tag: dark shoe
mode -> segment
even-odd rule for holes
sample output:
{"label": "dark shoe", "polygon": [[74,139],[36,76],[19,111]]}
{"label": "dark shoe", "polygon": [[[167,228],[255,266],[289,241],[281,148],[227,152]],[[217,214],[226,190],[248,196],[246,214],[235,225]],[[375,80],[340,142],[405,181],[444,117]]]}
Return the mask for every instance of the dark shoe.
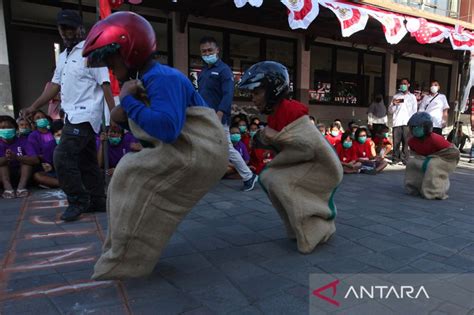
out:
{"label": "dark shoe", "polygon": [[255,174],[253,174],[252,178],[246,181],[244,181],[244,185],[242,189],[242,190],[246,192],[253,190],[257,181],[258,181],[258,176]]}
{"label": "dark shoe", "polygon": [[103,199],[99,199],[91,201],[90,206],[85,209],[82,213],[102,212],[106,212],[106,200],[104,197]]}
{"label": "dark shoe", "polygon": [[375,168],[362,168],[361,171],[362,174],[375,175],[377,174],[377,172]]}
{"label": "dark shoe", "polygon": [[68,222],[77,220],[80,216],[83,211],[83,208],[77,205],[69,205],[65,211],[61,216],[61,220]]}

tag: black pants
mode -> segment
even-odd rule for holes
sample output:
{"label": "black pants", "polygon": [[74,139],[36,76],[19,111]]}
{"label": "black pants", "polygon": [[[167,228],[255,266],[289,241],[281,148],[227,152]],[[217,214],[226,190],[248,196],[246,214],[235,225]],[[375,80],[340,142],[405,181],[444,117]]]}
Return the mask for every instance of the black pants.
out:
{"label": "black pants", "polygon": [[433,128],[433,132],[442,136],[442,128]]}
{"label": "black pants", "polygon": [[54,154],[54,164],[58,177],[60,186],[67,196],[69,204],[78,206],[85,209],[96,202],[103,202],[105,196],[104,179],[98,165],[96,143],[96,136],[94,131],[89,123],[72,124],[67,121],[63,129],[60,143],[56,148]]}
{"label": "black pants", "polygon": [[[410,133],[408,126],[399,126],[397,127],[393,127],[393,161],[396,162],[403,161],[405,164],[409,156],[408,141]],[[402,145],[402,151],[400,151],[400,145]]]}

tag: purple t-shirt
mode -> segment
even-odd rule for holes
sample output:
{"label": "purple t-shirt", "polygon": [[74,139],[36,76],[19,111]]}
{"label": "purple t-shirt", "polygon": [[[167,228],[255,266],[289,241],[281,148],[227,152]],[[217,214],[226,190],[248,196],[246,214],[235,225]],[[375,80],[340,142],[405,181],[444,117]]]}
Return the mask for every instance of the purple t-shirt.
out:
{"label": "purple t-shirt", "polygon": [[245,162],[247,163],[250,161],[250,157],[245,145],[242,141],[237,142],[239,143],[233,144],[234,147],[239,153],[242,157]]}
{"label": "purple t-shirt", "polygon": [[52,132],[42,133],[35,129],[28,137],[28,141],[31,146],[33,150],[32,156],[41,156],[41,163],[47,163],[53,165],[53,157],[54,151],[57,145],[53,135]]}
{"label": "purple t-shirt", "polygon": [[[8,143],[2,139],[0,139],[0,157],[5,157],[6,153],[8,149],[18,156],[34,156],[34,152],[28,141],[27,142],[27,137],[20,136],[22,137],[15,137],[12,143]],[[10,166],[15,168],[19,167],[20,163],[16,160],[10,161]]]}
{"label": "purple t-shirt", "polygon": [[[109,142],[108,146],[108,150],[109,168],[115,168],[119,162],[122,157],[127,153],[132,151],[130,147],[131,143],[137,143],[138,141],[131,133],[127,133],[122,137],[122,141],[117,145],[113,147]],[[99,150],[100,144],[100,139],[101,138],[97,137],[97,147]]]}

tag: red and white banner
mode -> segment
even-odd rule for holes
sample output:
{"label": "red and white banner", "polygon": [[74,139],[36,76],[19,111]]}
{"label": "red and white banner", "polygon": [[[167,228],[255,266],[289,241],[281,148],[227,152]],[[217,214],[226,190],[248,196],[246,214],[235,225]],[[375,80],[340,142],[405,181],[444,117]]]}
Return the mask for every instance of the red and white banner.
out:
{"label": "red and white banner", "polygon": [[240,8],[244,6],[248,3],[253,6],[255,7],[259,7],[262,5],[263,1],[264,0],[234,0],[234,2],[237,8]]}
{"label": "red and white banner", "polygon": [[378,21],[382,24],[382,28],[385,34],[386,39],[389,44],[398,44],[408,32],[405,27],[404,22],[405,18],[403,16],[392,13],[379,10],[373,10],[367,9],[369,15]]}
{"label": "red and white banner", "polygon": [[314,20],[318,16],[319,12],[319,5],[318,0],[281,0],[282,3],[287,7],[288,11],[288,20],[290,28],[295,29],[301,28],[306,29]]}
{"label": "red and white banner", "polygon": [[464,30],[464,28],[460,26],[456,26],[452,32],[450,34],[450,40],[454,50],[469,50],[474,51],[474,32],[469,32]]}
{"label": "red and white banner", "polygon": [[425,19],[421,18],[406,17],[406,29],[410,32],[411,36],[415,38],[420,44],[426,44],[430,43],[443,42],[445,38],[448,38],[450,34],[449,28],[442,25],[430,22]]}
{"label": "red and white banner", "polygon": [[365,29],[369,16],[366,10],[349,5],[345,3],[339,3],[332,1],[320,0],[320,5],[331,10],[335,14],[339,21],[341,25],[342,37],[349,37],[355,33]]}

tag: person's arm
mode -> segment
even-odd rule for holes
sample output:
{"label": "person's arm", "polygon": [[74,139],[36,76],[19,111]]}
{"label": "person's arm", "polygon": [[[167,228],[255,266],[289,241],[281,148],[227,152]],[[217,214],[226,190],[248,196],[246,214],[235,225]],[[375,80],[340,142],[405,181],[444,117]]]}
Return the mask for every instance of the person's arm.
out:
{"label": "person's arm", "polygon": [[5,156],[1,156],[3,157],[0,157],[0,167],[2,166],[6,166],[8,163],[8,161],[6,157]]}
{"label": "person's arm", "polygon": [[40,159],[36,156],[16,156],[16,160],[20,162],[22,164],[34,166],[35,165],[40,164]]}
{"label": "person's arm", "polygon": [[103,131],[100,135],[100,137],[98,143],[97,156],[99,167],[102,168],[104,167],[104,149],[103,142],[106,141],[107,141],[107,136]]}
{"label": "person's arm", "polygon": [[110,112],[114,109],[115,105],[115,103],[111,88],[110,83],[108,82],[106,82],[101,85],[104,95],[104,97]]}
{"label": "person's arm", "polygon": [[[147,83],[146,90],[150,103],[150,107],[146,105],[133,96],[138,90],[138,84],[137,80],[128,81],[122,87],[120,96],[121,100],[121,105],[129,117],[150,135],[166,143],[172,143],[177,139],[180,134],[184,124],[187,105],[188,87],[175,75],[167,76],[156,76],[149,79]],[[189,88],[193,89],[189,82]]]}
{"label": "person's arm", "polygon": [[395,111],[396,106],[399,106],[397,105],[399,104],[395,105],[396,100],[395,97],[396,96],[393,96],[389,106],[388,105],[388,109],[389,113],[393,114]]}
{"label": "person's arm", "polygon": [[21,111],[22,115],[25,117],[29,116],[32,113],[37,110],[42,106],[47,103],[52,99],[59,93],[60,89],[60,85],[59,85],[55,83],[51,83],[46,86],[46,87],[42,94],[27,108]]}
{"label": "person's arm", "polygon": [[234,93],[234,85],[233,74],[231,70],[227,68],[227,71],[223,72],[223,76],[221,80],[221,85],[222,97],[221,101],[218,106],[217,115],[221,120],[224,115],[228,115],[231,113],[231,109]]}

